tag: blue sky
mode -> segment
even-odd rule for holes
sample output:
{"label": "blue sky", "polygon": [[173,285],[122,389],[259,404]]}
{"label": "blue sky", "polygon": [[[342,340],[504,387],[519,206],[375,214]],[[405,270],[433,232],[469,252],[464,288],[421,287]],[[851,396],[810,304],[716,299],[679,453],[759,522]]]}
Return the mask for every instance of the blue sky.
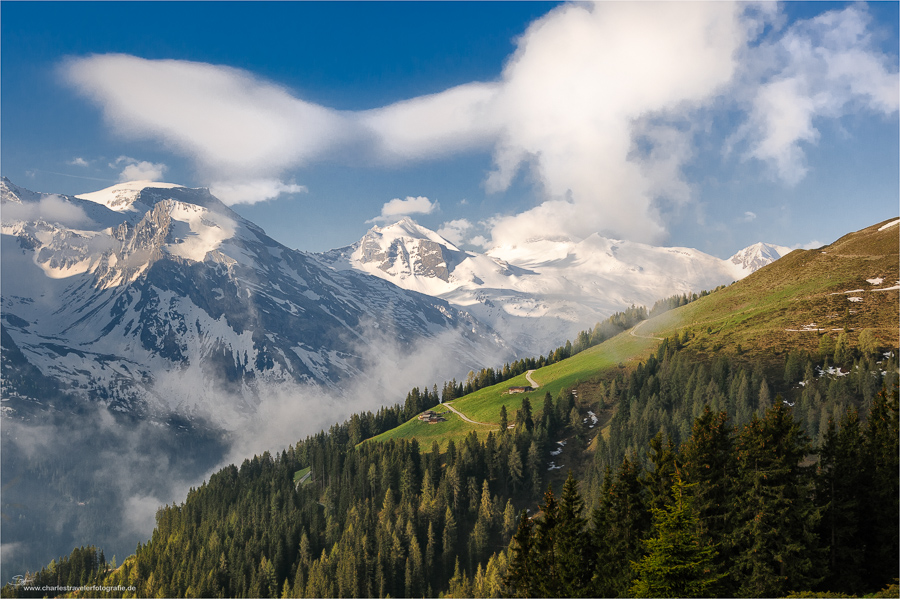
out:
{"label": "blue sky", "polygon": [[900,154],[898,138],[898,4],[790,3],[749,6],[724,3],[602,3],[587,6],[532,2],[265,3],[3,2],[0,6],[0,101],[2,174],[35,191],[77,194],[140,177],[208,188],[285,245],[315,252],[350,244],[371,227],[407,214],[464,246],[481,249],[541,236],[581,238],[593,233],[658,244],[694,247],[724,257],[758,240],[794,247],[829,242],[848,232],[897,215]]}

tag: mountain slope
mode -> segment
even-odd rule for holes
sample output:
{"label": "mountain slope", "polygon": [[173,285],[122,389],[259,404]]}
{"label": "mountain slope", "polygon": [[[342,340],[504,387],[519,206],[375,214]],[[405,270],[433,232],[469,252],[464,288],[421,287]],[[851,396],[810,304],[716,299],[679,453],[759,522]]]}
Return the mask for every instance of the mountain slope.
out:
{"label": "mountain slope", "polygon": [[[900,319],[900,220],[892,219],[844,236],[831,244],[815,250],[797,250],[737,282],[686,305],[642,322],[631,330],[555,364],[539,368],[532,375],[541,387],[530,392],[510,395],[509,387],[530,385],[523,375],[454,400],[453,406],[477,422],[498,423],[501,406],[506,406],[511,422],[526,396],[535,410],[548,391],[554,398],[562,391],[577,389],[578,396],[593,402],[591,378],[615,376],[620,366],[633,367],[652,356],[663,338],[688,335],[684,342],[694,361],[705,362],[727,354],[737,361],[751,361],[773,370],[780,382],[786,356],[790,350],[804,350],[816,354],[821,336],[845,334],[851,347],[856,347],[862,330],[872,329],[881,348],[897,348]],[[427,448],[434,439],[443,447],[453,438],[458,443],[474,430],[482,436],[497,427],[471,425],[450,414],[446,424],[430,425],[414,418],[374,440],[417,438],[421,447]]]}
{"label": "mountain slope", "polygon": [[647,335],[666,336],[685,327],[694,332],[694,349],[710,353],[722,350],[734,350],[738,345],[763,351],[791,347],[815,350],[821,334],[837,335],[845,331],[853,343],[863,329],[873,329],[883,345],[891,347],[897,345],[898,317],[900,302],[900,229],[897,219],[891,219],[844,236],[831,244],[812,250],[797,250],[723,290],[644,324],[640,330]]}
{"label": "mountain slope", "polygon": [[372,228],[357,244],[323,254],[323,259],[337,268],[362,270],[406,288],[447,300],[497,330],[504,338],[527,354],[538,355],[631,304],[651,306],[659,298],[709,289],[737,280],[788,252],[787,248],[757,243],[725,261],[689,248],[664,248],[592,235],[581,241],[537,239],[517,246],[491,248],[486,254],[462,250],[439,235],[407,218],[393,225]]}
{"label": "mountain slope", "polygon": [[[491,331],[444,301],[413,293],[356,270],[335,271],[311,255],[284,247],[204,190],[144,182],[125,184],[76,198],[29,192],[4,179],[0,188],[3,210],[3,344],[75,397],[100,399],[118,411],[157,413],[173,411],[210,417],[229,428],[254,409],[265,386],[318,384],[333,388],[365,371],[381,344],[392,343],[409,352],[420,339],[440,340],[455,363],[470,369],[509,352]],[[28,394],[7,385],[4,389],[5,409],[25,410]],[[23,366],[3,359],[8,374]]]}

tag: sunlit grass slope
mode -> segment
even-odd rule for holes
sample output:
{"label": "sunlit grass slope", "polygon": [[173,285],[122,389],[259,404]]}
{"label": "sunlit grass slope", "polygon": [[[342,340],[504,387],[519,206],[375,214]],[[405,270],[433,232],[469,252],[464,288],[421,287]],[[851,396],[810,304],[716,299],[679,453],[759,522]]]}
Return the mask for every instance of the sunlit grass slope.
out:
{"label": "sunlit grass slope", "polygon": [[813,250],[797,250],[735,284],[683,307],[642,323],[639,329],[642,334],[664,337],[688,330],[695,336],[689,346],[701,356],[723,352],[734,354],[740,351],[773,358],[792,348],[815,350],[822,334],[826,333],[836,336],[845,330],[854,346],[860,331],[872,328],[884,346],[896,346],[898,339],[900,292],[896,289],[900,276],[900,226],[881,227],[898,219],[892,219],[843,237],[832,244]]}
{"label": "sunlit grass slope", "polygon": [[[458,440],[475,430],[481,437],[498,430],[501,406],[506,405],[509,423],[515,422],[516,413],[526,396],[530,399],[533,411],[540,410],[545,393],[550,392],[554,398],[561,390],[573,388],[580,382],[599,375],[610,369],[617,369],[620,362],[624,365],[633,365],[649,356],[659,342],[654,339],[636,337],[625,332],[601,344],[560,362],[534,371],[531,376],[541,387],[531,392],[519,394],[508,394],[508,388],[516,386],[530,386],[524,374],[496,385],[482,389],[450,403],[458,410],[471,419],[488,425],[474,425],[464,421],[451,412],[446,423],[428,424],[415,418],[372,439],[376,441],[405,438],[417,438],[423,451],[431,448],[432,441],[436,440],[442,450],[451,438]],[[446,406],[440,406],[434,411],[448,411]]]}

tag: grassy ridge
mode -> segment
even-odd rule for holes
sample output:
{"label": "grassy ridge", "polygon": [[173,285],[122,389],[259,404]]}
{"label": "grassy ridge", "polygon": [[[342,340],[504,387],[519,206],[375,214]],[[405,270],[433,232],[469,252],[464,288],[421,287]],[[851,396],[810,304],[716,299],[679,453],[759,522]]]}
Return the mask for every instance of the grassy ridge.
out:
{"label": "grassy ridge", "polygon": [[[526,396],[531,400],[533,410],[539,409],[545,393],[550,392],[554,397],[562,390],[572,388],[580,382],[596,376],[607,370],[617,368],[619,362],[632,363],[645,359],[656,348],[658,340],[636,337],[625,332],[607,341],[560,362],[535,370],[532,377],[541,387],[529,393],[517,394],[508,394],[509,387],[530,385],[524,374],[493,386],[487,387],[452,402],[453,406],[472,420],[492,424],[493,426],[474,425],[464,421],[452,412],[446,415],[449,421],[435,424],[427,424],[414,418],[395,428],[371,439],[377,442],[403,438],[417,438],[424,452],[429,450],[433,441],[437,441],[442,450],[450,439],[458,440],[474,430],[481,438],[489,432],[498,430],[500,407],[506,405],[510,424],[515,421],[515,414]],[[439,406],[435,411],[450,411],[444,406]]]}
{"label": "grassy ridge", "polygon": [[[683,307],[649,320],[641,325],[641,333],[664,337],[689,329],[694,336],[690,347],[699,354],[709,356],[721,351],[732,354],[741,349],[763,357],[780,355],[790,348],[815,350],[823,332],[835,335],[846,331],[853,345],[862,329],[872,328],[885,347],[897,344],[899,292],[874,290],[894,286],[900,278],[900,253],[898,249],[898,225],[878,232],[884,222],[841,238],[831,245],[814,250],[798,250],[726,288]],[[866,279],[883,279],[883,283],[874,285]],[[859,297],[862,301],[850,301],[849,297]],[[822,331],[802,331],[804,327]]]}

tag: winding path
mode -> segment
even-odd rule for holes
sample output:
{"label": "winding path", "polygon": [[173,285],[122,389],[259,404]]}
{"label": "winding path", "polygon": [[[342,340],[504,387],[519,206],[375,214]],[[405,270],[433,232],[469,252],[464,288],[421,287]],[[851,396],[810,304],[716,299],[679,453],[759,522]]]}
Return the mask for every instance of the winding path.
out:
{"label": "winding path", "polygon": [[644,320],[639,323],[632,328],[629,332],[631,336],[636,337],[648,339],[665,340],[662,338],[653,336],[641,335],[635,333],[646,321]]}
{"label": "winding path", "polygon": [[[475,421],[469,418],[461,412],[459,411],[448,402],[444,402],[443,405],[459,416],[465,421],[472,424],[488,426],[497,426],[496,424],[486,423]],[[536,371],[534,369],[526,371],[525,376],[533,389],[536,389],[540,387],[531,376],[531,374]],[[509,428],[513,428],[515,426],[510,424]]]}
{"label": "winding path", "polygon": [[450,403],[446,402],[442,404],[448,408],[453,412],[461,417],[465,421],[474,424],[478,425],[493,426],[497,426],[492,424],[487,423],[479,422],[472,420],[459,411],[454,408]]}

